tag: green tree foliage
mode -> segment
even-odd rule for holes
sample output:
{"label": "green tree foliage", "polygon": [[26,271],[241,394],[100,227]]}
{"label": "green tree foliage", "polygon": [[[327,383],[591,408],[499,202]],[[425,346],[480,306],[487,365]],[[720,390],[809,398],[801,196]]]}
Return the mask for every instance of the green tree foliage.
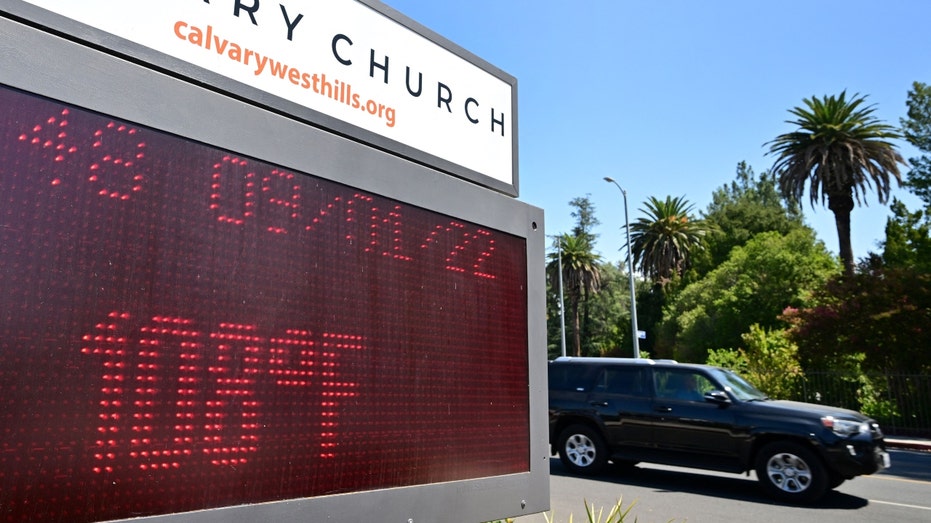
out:
{"label": "green tree foliage", "polygon": [[631,252],[634,258],[634,264],[641,272],[655,283],[664,284],[674,277],[679,276],[689,267],[690,256],[692,252],[701,248],[701,240],[707,231],[704,221],[691,216],[692,207],[684,198],[667,196],[664,201],[651,196],[640,211],[645,214],[630,225],[631,233]]}
{"label": "green tree foliage", "polygon": [[798,355],[798,346],[790,340],[785,330],[768,330],[755,324],[741,336],[742,346],[738,350],[724,349],[709,351],[707,363],[735,370],[768,395],[778,399],[791,399],[796,384],[803,374]]}
{"label": "green tree foliage", "polygon": [[756,176],[751,166],[741,161],[736,168],[736,179],[728,185],[722,186],[713,192],[712,201],[703,215],[709,231],[705,239],[706,248],[693,255],[693,270],[699,278],[725,261],[734,247],[744,245],[756,234],[773,231],[786,235],[794,228],[804,227],[801,210],[797,204],[786,201],[779,192],[775,177],[767,172]]}
{"label": "green tree foliage", "polygon": [[906,184],[912,191],[923,200],[926,206],[931,206],[931,157],[927,154],[931,154],[931,86],[915,81],[908,95],[907,105],[908,109],[908,117],[900,120],[903,133],[907,141],[924,153],[922,156],[908,159],[912,169],[908,172]]}
{"label": "green tree foliage", "polygon": [[882,262],[887,266],[914,270],[926,273],[931,273],[931,216],[928,212],[918,211],[912,214],[899,200],[895,200],[891,206],[893,216],[888,219],[885,231],[886,238],[883,244]]}
{"label": "green tree foliage", "polygon": [[[838,269],[836,262],[822,243],[816,240],[813,231],[799,227],[784,236],[774,232],[758,234],[745,245],[732,250],[729,259],[700,280],[686,286],[666,307],[661,329],[664,342],[675,348],[672,356],[683,361],[702,362],[708,349],[740,347],[742,334],[749,331],[751,325],[758,324],[761,328],[776,329],[785,326],[778,318],[786,307],[799,307],[807,305],[810,294],[823,285]],[[656,352],[665,354],[665,349]]]}
{"label": "green tree foliage", "polygon": [[[628,279],[626,271],[620,266],[609,263],[599,263],[600,282],[599,291],[589,296],[585,305],[588,309],[590,319],[588,328],[581,327],[580,352],[582,356],[607,356],[632,357],[632,342],[631,338]],[[547,349],[549,358],[561,356],[561,328],[558,299],[558,283],[554,274],[548,271],[557,271],[551,255],[547,269],[550,276],[547,280]],[[571,341],[571,315],[567,315],[567,319],[570,323],[567,344]],[[567,346],[567,353],[573,354]]]}
{"label": "green tree foliage", "polygon": [[630,316],[628,282],[627,273],[617,265],[603,263],[598,267],[601,274],[601,286],[599,292],[591,296],[589,303],[590,325],[588,344],[583,340],[583,353],[600,356],[615,356],[632,357],[630,333]]}
{"label": "green tree foliage", "polygon": [[826,199],[830,210],[834,213],[839,242],[839,252],[846,274],[853,274],[854,258],[851,245],[850,214],[855,204],[862,204],[868,190],[875,189],[881,203],[885,203],[891,191],[891,180],[901,182],[898,164],[905,162],[890,141],[901,137],[893,128],[874,117],[875,105],[863,106],[865,98],[855,94],[849,102],[844,91],[838,96],[804,99],[805,107],[796,107],[788,111],[797,118],[786,122],[797,126],[798,130],[777,136],[771,143],[769,153],[777,156],[772,171],[777,174],[782,193],[793,201],[800,201],[808,186],[811,205]]}
{"label": "green tree foliage", "polygon": [[566,303],[567,321],[571,321],[572,331],[572,344],[573,354],[577,356],[581,355],[582,340],[580,307],[585,297],[598,291],[600,287],[601,277],[599,267],[601,256],[593,252],[591,244],[583,237],[572,236],[565,234],[557,238],[557,250],[549,254],[550,261],[547,265],[547,272],[552,289],[558,289],[559,283],[559,265],[561,256],[562,274],[562,282],[564,286],[564,299]]}

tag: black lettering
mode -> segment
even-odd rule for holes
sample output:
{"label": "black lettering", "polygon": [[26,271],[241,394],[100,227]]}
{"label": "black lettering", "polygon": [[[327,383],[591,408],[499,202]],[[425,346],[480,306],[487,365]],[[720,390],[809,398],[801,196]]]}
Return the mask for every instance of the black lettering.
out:
{"label": "black lettering", "polygon": [[422,73],[418,73],[418,84],[416,92],[412,89],[410,83],[411,71],[409,65],[406,69],[406,84],[408,92],[413,96],[418,97],[421,95],[422,89]]}
{"label": "black lettering", "polygon": [[474,105],[476,107],[480,106],[476,99],[470,97],[466,100],[464,108],[467,119],[474,124],[479,124],[479,118],[473,118],[470,113],[469,108],[470,105]]}
{"label": "black lettering", "polygon": [[260,0],[254,0],[254,4],[250,7],[243,5],[243,0],[236,0],[234,6],[234,16],[239,17],[240,10],[243,10],[247,12],[253,24],[257,26],[258,24],[255,17],[255,13],[258,11],[260,4]]}
{"label": "black lettering", "polygon": [[348,66],[352,64],[352,61],[349,59],[345,59],[341,57],[337,49],[337,42],[342,40],[348,43],[351,47],[353,44],[352,40],[347,36],[343,34],[338,34],[333,37],[331,44],[331,47],[333,54],[337,61],[344,65]]}
{"label": "black lettering", "polygon": [[286,8],[283,4],[279,4],[288,29],[288,33],[287,40],[292,41],[294,29],[297,25],[303,18],[303,14],[299,14],[292,23],[286,9]]}
{"label": "black lettering", "polygon": [[501,132],[500,133],[502,137],[505,135],[505,127],[504,129],[505,121],[504,122],[505,115],[502,113],[499,120],[495,120],[495,111],[492,107],[491,114],[491,132],[495,133],[495,124],[500,124],[501,128]]}
{"label": "black lettering", "polygon": [[373,48],[370,53],[370,77],[374,78],[374,69],[376,68],[380,69],[384,71],[384,83],[387,84],[388,82],[388,73],[389,57],[387,56],[384,57],[384,65],[376,63],[375,58],[375,52]]}
{"label": "black lettering", "polygon": [[452,95],[451,91],[447,85],[438,82],[437,107],[440,108],[445,103],[448,112],[452,113],[452,108],[451,110],[450,104],[452,100]]}

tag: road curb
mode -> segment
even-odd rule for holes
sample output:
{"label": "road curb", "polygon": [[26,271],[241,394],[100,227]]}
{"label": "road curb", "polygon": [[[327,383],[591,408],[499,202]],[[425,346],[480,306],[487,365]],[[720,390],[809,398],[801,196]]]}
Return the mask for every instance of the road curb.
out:
{"label": "road curb", "polygon": [[885,438],[884,440],[887,448],[910,450],[915,450],[927,452],[931,452],[931,441],[903,438]]}

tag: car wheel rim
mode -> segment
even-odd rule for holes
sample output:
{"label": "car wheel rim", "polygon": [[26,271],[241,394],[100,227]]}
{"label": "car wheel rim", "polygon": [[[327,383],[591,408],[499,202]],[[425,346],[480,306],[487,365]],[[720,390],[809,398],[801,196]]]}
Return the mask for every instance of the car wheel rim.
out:
{"label": "car wheel rim", "polygon": [[576,434],[568,438],[565,445],[566,454],[571,463],[579,467],[585,467],[589,466],[593,463],[596,456],[596,450],[593,441],[584,435]]}
{"label": "car wheel rim", "polygon": [[795,494],[805,491],[812,483],[812,473],[807,463],[799,457],[790,453],[782,453],[771,456],[767,464],[767,475],[771,483],[783,492]]}

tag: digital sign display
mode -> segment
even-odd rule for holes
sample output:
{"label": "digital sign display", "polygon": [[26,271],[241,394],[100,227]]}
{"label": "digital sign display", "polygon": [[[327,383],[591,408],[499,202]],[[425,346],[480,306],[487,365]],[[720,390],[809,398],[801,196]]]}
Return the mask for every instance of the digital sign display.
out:
{"label": "digital sign display", "polygon": [[0,522],[89,522],[512,474],[529,471],[527,239],[150,128],[0,85],[0,396]]}

